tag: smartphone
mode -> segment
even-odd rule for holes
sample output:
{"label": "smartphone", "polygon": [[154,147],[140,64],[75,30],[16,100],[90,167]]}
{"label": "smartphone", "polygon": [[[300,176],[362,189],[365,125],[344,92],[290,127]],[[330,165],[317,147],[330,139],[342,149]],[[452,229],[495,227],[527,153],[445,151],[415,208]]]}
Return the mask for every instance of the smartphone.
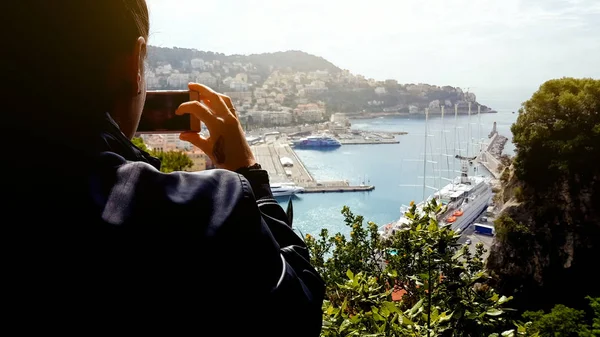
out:
{"label": "smartphone", "polygon": [[177,90],[173,91],[166,90],[148,91],[146,95],[146,99],[144,107],[137,131],[139,133],[179,133],[187,131],[201,132],[201,123],[199,119],[190,114],[176,115],[175,113],[178,107],[183,103],[190,101],[200,101],[199,93],[195,91],[185,90]]}

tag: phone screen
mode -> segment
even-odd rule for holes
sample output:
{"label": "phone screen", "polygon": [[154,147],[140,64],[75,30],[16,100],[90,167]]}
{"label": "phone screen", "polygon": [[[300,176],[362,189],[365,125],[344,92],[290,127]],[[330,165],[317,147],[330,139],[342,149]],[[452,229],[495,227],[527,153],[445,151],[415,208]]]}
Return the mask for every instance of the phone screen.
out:
{"label": "phone screen", "polygon": [[175,112],[180,105],[185,102],[190,101],[190,91],[148,91],[142,115],[138,127],[137,132],[142,133],[177,133],[191,130],[191,118],[190,114],[176,115]]}

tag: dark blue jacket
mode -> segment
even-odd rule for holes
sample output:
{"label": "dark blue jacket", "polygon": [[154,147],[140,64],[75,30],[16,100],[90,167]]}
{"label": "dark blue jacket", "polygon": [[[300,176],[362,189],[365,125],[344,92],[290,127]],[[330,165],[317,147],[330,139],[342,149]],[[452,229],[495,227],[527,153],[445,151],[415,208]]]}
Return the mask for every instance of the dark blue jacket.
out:
{"label": "dark blue jacket", "polygon": [[76,329],[87,333],[107,328],[133,332],[157,332],[160,326],[168,325],[171,332],[183,329],[191,334],[222,336],[318,336],[321,328],[324,283],[310,263],[305,244],[287,222],[286,214],[272,197],[267,173],[261,169],[241,174],[223,170],[213,170],[196,173],[160,173],[158,160],[132,145],[109,117],[97,131],[80,138],[76,144],[68,143],[76,138],[28,135],[20,150],[4,155],[2,171],[11,171],[4,186],[9,201],[4,204],[5,248],[11,247],[3,273],[7,292],[5,297],[15,319],[44,326],[49,331]]}

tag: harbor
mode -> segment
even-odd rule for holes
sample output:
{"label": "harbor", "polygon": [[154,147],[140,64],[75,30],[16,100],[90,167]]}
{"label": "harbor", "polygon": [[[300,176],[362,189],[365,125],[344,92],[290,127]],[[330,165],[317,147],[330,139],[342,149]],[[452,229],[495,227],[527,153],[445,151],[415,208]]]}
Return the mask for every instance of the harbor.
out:
{"label": "harbor", "polygon": [[[408,131],[408,135],[394,135],[400,144],[380,145],[343,145],[336,149],[298,149],[290,147],[308,170],[313,185],[328,181],[344,184],[346,179],[351,186],[372,185],[375,189],[367,193],[363,192],[325,193],[321,192],[298,194],[294,198],[294,224],[301,232],[316,235],[325,227],[331,231],[349,234],[349,229],[344,226],[343,217],[340,213],[343,206],[348,206],[354,214],[362,215],[367,220],[382,225],[398,220],[401,215],[400,206],[411,201],[418,202],[423,199],[423,187],[424,119],[375,119],[356,122],[356,128],[346,133],[351,133],[356,130],[365,131],[365,135],[372,134]],[[447,151],[453,153],[453,142],[455,129],[461,137],[456,136],[457,142],[462,141],[463,154],[466,140],[462,135],[468,134],[469,117],[459,115],[456,122],[458,128],[451,127],[455,124],[454,119],[447,119],[434,118],[429,120],[429,133],[438,136],[437,130],[442,130],[444,124],[449,145]],[[500,135],[510,135],[510,128],[516,116],[509,111],[505,113],[481,115],[481,134],[485,140],[483,150],[492,139],[487,137],[495,121],[498,121],[497,130]],[[301,129],[297,127],[254,130],[247,132],[256,138],[268,132],[280,131],[279,139],[276,143],[276,136],[268,136],[263,144],[253,144],[262,147],[267,144],[290,143],[292,134],[299,138],[320,134],[319,130],[308,132],[309,126]],[[450,172],[433,170],[447,168],[446,157],[442,157],[443,161],[436,157],[438,165],[428,163],[426,176],[440,175],[453,179],[459,174],[454,171]],[[464,240],[470,239],[472,248],[482,240],[487,248],[492,236],[476,233],[473,226],[462,231]],[[460,170],[460,161],[448,156],[450,169]],[[435,146],[439,136],[430,138],[433,150],[428,151],[428,155],[441,152]],[[282,170],[283,177],[276,176],[279,182],[291,182]],[[277,199],[284,208],[287,207],[287,197]],[[428,187],[443,185],[447,181],[443,179],[437,184],[428,183]],[[490,175],[485,170],[481,165],[481,174]],[[473,125],[474,134],[478,134],[478,127]],[[507,153],[511,153],[513,148],[509,144]],[[427,187],[425,196],[433,192]],[[476,115],[471,121],[479,121]],[[286,157],[283,151],[278,157]]]}
{"label": "harbor", "polygon": [[264,142],[252,145],[251,147],[256,159],[268,173],[272,184],[287,184],[292,183],[304,189],[298,193],[327,193],[360,192],[371,191],[376,188],[372,185],[352,185],[347,181],[318,181],[313,177],[290,145],[287,136],[283,135],[273,135],[265,137]]}
{"label": "harbor", "polygon": [[315,149],[324,148],[332,148],[350,145],[370,145],[399,144],[398,136],[407,134],[407,132],[399,131],[391,132],[377,131],[379,132],[352,130],[346,127],[332,130],[324,129],[319,125],[293,128],[261,129],[248,132],[247,139],[257,160],[268,173],[272,184],[279,185],[281,190],[286,188],[298,189],[293,193],[328,193],[361,192],[373,191],[376,186],[364,183],[352,184],[347,180],[340,180],[322,181],[314,178],[296,153],[294,147]]}

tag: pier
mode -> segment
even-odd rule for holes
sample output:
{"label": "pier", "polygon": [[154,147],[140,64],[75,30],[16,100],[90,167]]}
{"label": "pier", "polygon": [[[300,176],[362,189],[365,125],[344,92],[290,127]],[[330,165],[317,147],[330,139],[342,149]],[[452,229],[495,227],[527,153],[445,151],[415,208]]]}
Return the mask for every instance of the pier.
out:
{"label": "pier", "polygon": [[259,144],[251,146],[253,152],[257,161],[268,173],[272,183],[287,183],[292,182],[306,190],[302,193],[332,193],[372,191],[376,187],[369,185],[362,185],[352,186],[346,181],[318,181],[313,177],[292,148],[288,144],[284,138],[272,140],[264,144]]}
{"label": "pier", "polygon": [[341,139],[339,140],[342,145],[364,145],[385,144],[399,144],[400,142],[401,141],[395,140],[378,139],[374,140],[354,139],[347,140],[349,139]]}
{"label": "pier", "polygon": [[[494,149],[500,145],[503,149],[502,141],[506,142],[506,137],[500,136],[497,132],[493,132],[486,150],[482,151],[480,155],[480,162],[492,175],[496,179],[500,179],[503,171],[505,169],[500,161],[497,157],[493,152],[498,152]],[[500,153],[502,152],[500,149]]]}
{"label": "pier", "polygon": [[404,132],[377,132],[357,131],[353,131],[355,132],[341,133],[336,134],[336,138],[339,140],[342,145],[366,145],[389,144],[398,144],[401,142],[394,137],[398,135],[404,135],[408,133]]}

